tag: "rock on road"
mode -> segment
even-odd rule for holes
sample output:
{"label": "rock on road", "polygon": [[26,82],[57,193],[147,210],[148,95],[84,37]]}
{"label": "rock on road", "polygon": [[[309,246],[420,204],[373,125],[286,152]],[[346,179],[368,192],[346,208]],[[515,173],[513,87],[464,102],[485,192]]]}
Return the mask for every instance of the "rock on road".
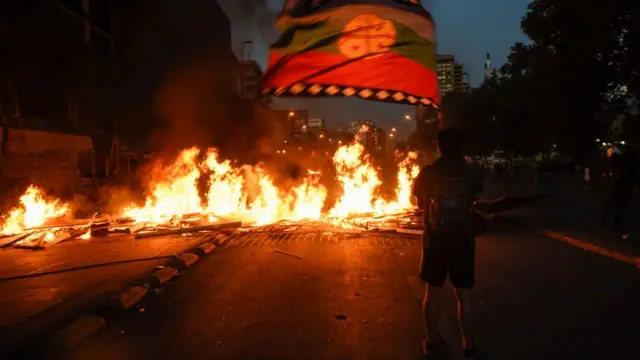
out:
{"label": "rock on road", "polygon": [[[139,308],[108,324],[106,329],[75,348],[58,356],[62,359],[416,359],[421,359],[420,342],[424,335],[415,289],[410,282],[417,272],[420,242],[416,237],[367,237],[339,238],[319,235],[300,239],[235,240],[185,273],[184,277],[167,285],[163,292],[146,299]],[[640,332],[640,269],[523,231],[510,223],[494,226],[494,233],[478,239],[476,302],[477,342],[484,359],[631,359],[637,356],[637,336]],[[455,304],[451,302],[446,310],[446,331],[455,331]],[[33,354],[34,358],[52,358],[52,354]],[[274,249],[299,256],[289,256]]]}

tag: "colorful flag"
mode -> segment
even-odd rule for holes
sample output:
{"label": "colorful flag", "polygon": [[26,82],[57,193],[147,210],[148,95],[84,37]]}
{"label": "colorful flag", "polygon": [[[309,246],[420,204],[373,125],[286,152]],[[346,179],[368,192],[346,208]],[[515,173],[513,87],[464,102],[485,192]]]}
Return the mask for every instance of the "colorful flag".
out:
{"label": "colorful flag", "polygon": [[439,98],[436,71],[436,53],[434,23],[431,15],[415,0],[287,0],[276,24],[282,33],[278,41],[271,46],[267,70],[263,79],[263,94],[278,96],[342,96],[415,105],[438,107]]}

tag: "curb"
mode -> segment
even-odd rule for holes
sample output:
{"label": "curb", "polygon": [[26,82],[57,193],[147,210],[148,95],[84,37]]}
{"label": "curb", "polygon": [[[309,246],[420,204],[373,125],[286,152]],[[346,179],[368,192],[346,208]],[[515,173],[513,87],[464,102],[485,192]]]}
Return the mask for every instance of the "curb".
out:
{"label": "curb", "polygon": [[178,272],[175,268],[167,267],[162,267],[152,273],[152,276],[157,280],[158,284],[159,285],[163,285],[176,276],[177,276]]}
{"label": "curb", "polygon": [[195,253],[199,256],[203,256],[208,254],[212,252],[216,249],[216,245],[212,243],[207,242],[198,246],[198,247],[194,249],[194,253]]}
{"label": "curb", "polygon": [[183,269],[186,268],[190,267],[194,264],[199,260],[199,256],[194,253],[187,252],[185,253],[175,255],[175,257],[172,262],[174,262],[178,267]]}
{"label": "curb", "polygon": [[[216,233],[212,238],[200,244],[190,251],[175,255],[172,259],[167,262],[167,266],[157,267],[151,274],[128,285],[124,290],[107,302],[108,307],[118,312],[127,311],[140,303],[151,290],[165,284],[178,275],[178,270],[190,267],[197,263],[201,257],[212,253],[221,244],[223,244],[234,234],[230,232]],[[107,316],[99,316],[86,314],[75,319],[65,327],[58,329],[47,343],[48,347],[58,350],[68,349],[79,344],[107,326]]]}
{"label": "curb", "polygon": [[106,321],[104,318],[97,316],[84,316],[76,319],[75,321],[65,328],[58,330],[53,337],[52,344],[55,348],[66,348],[74,346],[81,342],[93,334],[97,332],[106,326]]}

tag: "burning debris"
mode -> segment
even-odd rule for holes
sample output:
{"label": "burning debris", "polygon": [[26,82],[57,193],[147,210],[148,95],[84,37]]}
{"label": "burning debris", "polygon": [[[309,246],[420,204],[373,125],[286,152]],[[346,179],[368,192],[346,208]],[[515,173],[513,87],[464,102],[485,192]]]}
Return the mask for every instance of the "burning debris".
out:
{"label": "burning debris", "polygon": [[41,226],[49,219],[64,217],[69,210],[68,205],[63,203],[56,199],[48,201],[44,193],[38,188],[34,186],[29,186],[23,195],[19,199],[20,205],[12,209],[6,218],[0,230],[0,234],[16,234],[25,232],[25,230]]}
{"label": "burning debris", "polygon": [[[378,172],[362,145],[357,142],[339,147],[333,157],[340,193],[333,206],[328,203],[326,187],[320,183],[321,172],[310,168],[298,183],[287,188],[278,188],[263,165],[238,165],[230,160],[222,159],[214,148],[204,151],[194,148],[183,150],[172,164],[164,166],[157,165],[153,172],[146,199],[142,205],[128,204],[114,217],[96,214],[90,219],[71,220],[70,205],[48,197],[39,189],[31,185],[20,199],[20,205],[9,212],[0,231],[2,247],[10,245],[31,248],[40,248],[67,240],[107,236],[111,234],[134,234],[137,238],[208,231],[222,227],[259,226],[281,222],[324,221],[339,227],[361,228],[357,220],[395,218],[402,214],[414,213],[411,201],[411,186],[418,173],[417,154],[410,153],[399,161],[395,199],[385,201],[380,194],[381,181]],[[208,186],[203,195],[198,186],[204,178]]]}

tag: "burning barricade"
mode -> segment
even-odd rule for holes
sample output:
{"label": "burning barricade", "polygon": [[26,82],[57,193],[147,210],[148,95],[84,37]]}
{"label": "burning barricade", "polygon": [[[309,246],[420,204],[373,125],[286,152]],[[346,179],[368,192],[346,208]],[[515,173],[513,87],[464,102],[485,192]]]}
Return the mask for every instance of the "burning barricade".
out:
{"label": "burning barricade", "polygon": [[[39,248],[73,239],[87,239],[115,234],[131,234],[138,238],[209,231],[225,227],[256,227],[283,222],[293,223],[318,221],[338,227],[363,228],[361,222],[365,220],[372,224],[385,220],[396,221],[399,216],[413,213],[411,190],[413,182],[419,171],[416,153],[408,153],[398,162],[397,185],[393,200],[384,200],[379,192],[382,183],[380,175],[362,145],[356,142],[338,148],[332,158],[336,173],[336,181],[341,191],[332,204],[327,197],[327,188],[320,183],[321,171],[311,169],[295,184],[286,188],[278,187],[263,165],[237,165],[232,161],[221,158],[215,148],[204,151],[196,148],[186,149],[169,165],[157,164],[153,171],[145,200],[142,204],[125,204],[114,214],[104,215],[97,213],[90,219],[73,219],[70,205],[59,200],[50,198],[36,186],[30,186],[19,200],[19,204],[2,218],[0,246]],[[202,189],[201,183],[206,183],[206,189]]]}

